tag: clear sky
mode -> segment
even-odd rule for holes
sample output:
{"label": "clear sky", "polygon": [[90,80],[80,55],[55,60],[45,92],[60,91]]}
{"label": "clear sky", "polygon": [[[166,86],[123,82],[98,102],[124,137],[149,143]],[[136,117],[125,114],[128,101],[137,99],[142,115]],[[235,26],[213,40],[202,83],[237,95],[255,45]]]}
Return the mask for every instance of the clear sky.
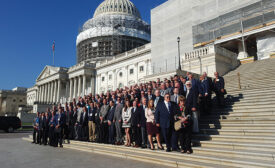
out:
{"label": "clear sky", "polygon": [[[56,46],[55,56],[56,54],[55,64],[56,66],[69,67],[76,64],[76,48],[75,43],[79,28],[82,26],[85,21],[92,17],[96,7],[104,0],[0,0],[0,89],[11,89],[18,86],[21,87],[30,87],[35,84],[35,80],[46,65],[52,65],[52,44],[55,39]],[[150,10],[168,0],[131,0],[138,8],[144,20],[150,23]]]}

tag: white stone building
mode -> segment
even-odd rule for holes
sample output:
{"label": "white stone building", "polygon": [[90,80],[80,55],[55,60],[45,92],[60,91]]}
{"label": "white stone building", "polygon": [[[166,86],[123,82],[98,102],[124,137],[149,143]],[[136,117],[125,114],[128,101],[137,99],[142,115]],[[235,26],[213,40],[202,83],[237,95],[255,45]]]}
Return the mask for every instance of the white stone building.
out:
{"label": "white stone building", "polygon": [[[107,91],[153,80],[159,77],[163,79],[182,71],[177,71],[179,65],[182,70],[200,74],[206,71],[211,77],[216,70],[222,75],[230,71],[240,64],[238,58],[250,56],[257,56],[256,48],[258,47],[258,59],[269,58],[270,52],[274,53],[274,35],[269,35],[275,29],[275,2],[267,4],[267,0],[245,0],[241,2],[237,0],[169,0],[151,11],[151,42],[141,46],[142,42],[150,41],[149,30],[146,23],[142,21],[138,10],[130,0],[105,0],[97,9],[94,18],[90,19],[84,24],[83,29],[78,36],[76,42],[78,53],[77,65],[67,68],[46,66],[37,79],[35,86],[27,90],[27,97],[28,105],[33,105],[33,112],[41,111],[53,104],[62,103],[84,95],[103,93]],[[256,21],[261,15],[269,16],[260,21]],[[130,50],[126,50],[127,46],[140,46]],[[114,51],[127,51],[115,55]],[[267,41],[269,45],[265,48]]]}

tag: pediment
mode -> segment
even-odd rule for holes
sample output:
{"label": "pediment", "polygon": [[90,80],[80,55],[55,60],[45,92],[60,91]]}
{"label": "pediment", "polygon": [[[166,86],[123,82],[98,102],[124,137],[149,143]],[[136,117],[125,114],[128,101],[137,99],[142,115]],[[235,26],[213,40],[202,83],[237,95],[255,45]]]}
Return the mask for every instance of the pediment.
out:
{"label": "pediment", "polygon": [[37,81],[43,80],[44,79],[55,74],[59,73],[59,69],[61,68],[58,67],[46,66],[40,74],[37,79]]}

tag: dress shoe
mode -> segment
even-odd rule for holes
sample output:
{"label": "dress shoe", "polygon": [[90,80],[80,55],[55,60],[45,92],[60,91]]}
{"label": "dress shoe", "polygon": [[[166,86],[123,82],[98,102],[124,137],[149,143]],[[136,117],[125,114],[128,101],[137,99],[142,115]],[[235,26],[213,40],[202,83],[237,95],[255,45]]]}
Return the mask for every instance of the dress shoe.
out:
{"label": "dress shoe", "polygon": [[60,148],[63,148],[63,145],[60,145]]}
{"label": "dress shoe", "polygon": [[167,148],[166,151],[167,152],[171,152],[171,149]]}
{"label": "dress shoe", "polygon": [[164,147],[163,146],[159,147],[158,145],[158,150],[164,150]]}

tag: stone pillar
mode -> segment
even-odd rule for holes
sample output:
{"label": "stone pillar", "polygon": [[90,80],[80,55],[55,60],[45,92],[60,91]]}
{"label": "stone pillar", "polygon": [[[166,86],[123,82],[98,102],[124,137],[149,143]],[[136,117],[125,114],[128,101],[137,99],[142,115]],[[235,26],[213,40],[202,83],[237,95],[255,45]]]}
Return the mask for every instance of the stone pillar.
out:
{"label": "stone pillar", "polygon": [[44,86],[43,85],[39,86],[41,87],[41,91],[40,95],[41,93],[40,100],[41,104],[44,100],[43,101],[44,91],[43,93],[44,89]]}
{"label": "stone pillar", "polygon": [[92,75],[91,78],[90,82],[91,88],[91,92],[94,96],[95,94],[95,85],[96,83],[94,81],[94,77]]}
{"label": "stone pillar", "polygon": [[46,101],[46,85],[44,83],[43,88],[43,103],[47,102]]}
{"label": "stone pillar", "polygon": [[243,44],[240,40],[238,43],[238,50],[239,54],[238,52],[238,57],[239,61],[241,59],[247,58],[248,57],[248,53],[245,51],[247,51],[246,48],[244,50],[244,47],[247,47],[245,46],[243,47]]}
{"label": "stone pillar", "polygon": [[113,70],[113,90],[116,90],[118,86],[117,83],[117,71],[115,70]]}
{"label": "stone pillar", "polygon": [[129,67],[128,64],[125,68],[126,74],[126,85],[124,85],[128,87],[129,81],[129,71],[128,67]]}
{"label": "stone pillar", "polygon": [[77,78],[74,78],[74,87],[73,98],[76,98],[77,86]]}
{"label": "stone pillar", "polygon": [[86,87],[86,77],[87,76],[83,75],[83,86],[82,91],[83,89],[83,94],[82,94],[84,98]]}
{"label": "stone pillar", "polygon": [[71,77],[70,81],[69,86],[70,84],[70,94],[69,95],[70,99],[68,100],[72,101],[73,95],[73,79]]}
{"label": "stone pillar", "polygon": [[54,103],[53,96],[54,89],[53,91],[54,87],[54,82],[53,81],[49,84],[51,84],[51,90],[50,99],[50,103]]}
{"label": "stone pillar", "polygon": [[56,96],[57,90],[56,92],[57,88],[57,81],[56,80],[52,81],[54,82],[53,93],[53,103],[56,103]]}
{"label": "stone pillar", "polygon": [[138,78],[139,80],[138,75],[138,63],[135,64],[136,78],[136,84],[138,84]]}
{"label": "stone pillar", "polygon": [[108,85],[109,82],[108,73],[107,71],[105,76],[107,85],[106,86],[106,91],[104,92],[108,91],[109,87],[108,89],[109,85],[108,87],[109,83]]}
{"label": "stone pillar", "polygon": [[60,97],[61,85],[61,81],[59,78],[57,86],[57,101],[55,102],[59,103],[60,101]]}
{"label": "stone pillar", "polygon": [[77,97],[81,96],[81,76],[79,76],[78,81],[78,90]]}
{"label": "stone pillar", "polygon": [[41,100],[41,86],[38,86],[38,101],[40,104]]}

